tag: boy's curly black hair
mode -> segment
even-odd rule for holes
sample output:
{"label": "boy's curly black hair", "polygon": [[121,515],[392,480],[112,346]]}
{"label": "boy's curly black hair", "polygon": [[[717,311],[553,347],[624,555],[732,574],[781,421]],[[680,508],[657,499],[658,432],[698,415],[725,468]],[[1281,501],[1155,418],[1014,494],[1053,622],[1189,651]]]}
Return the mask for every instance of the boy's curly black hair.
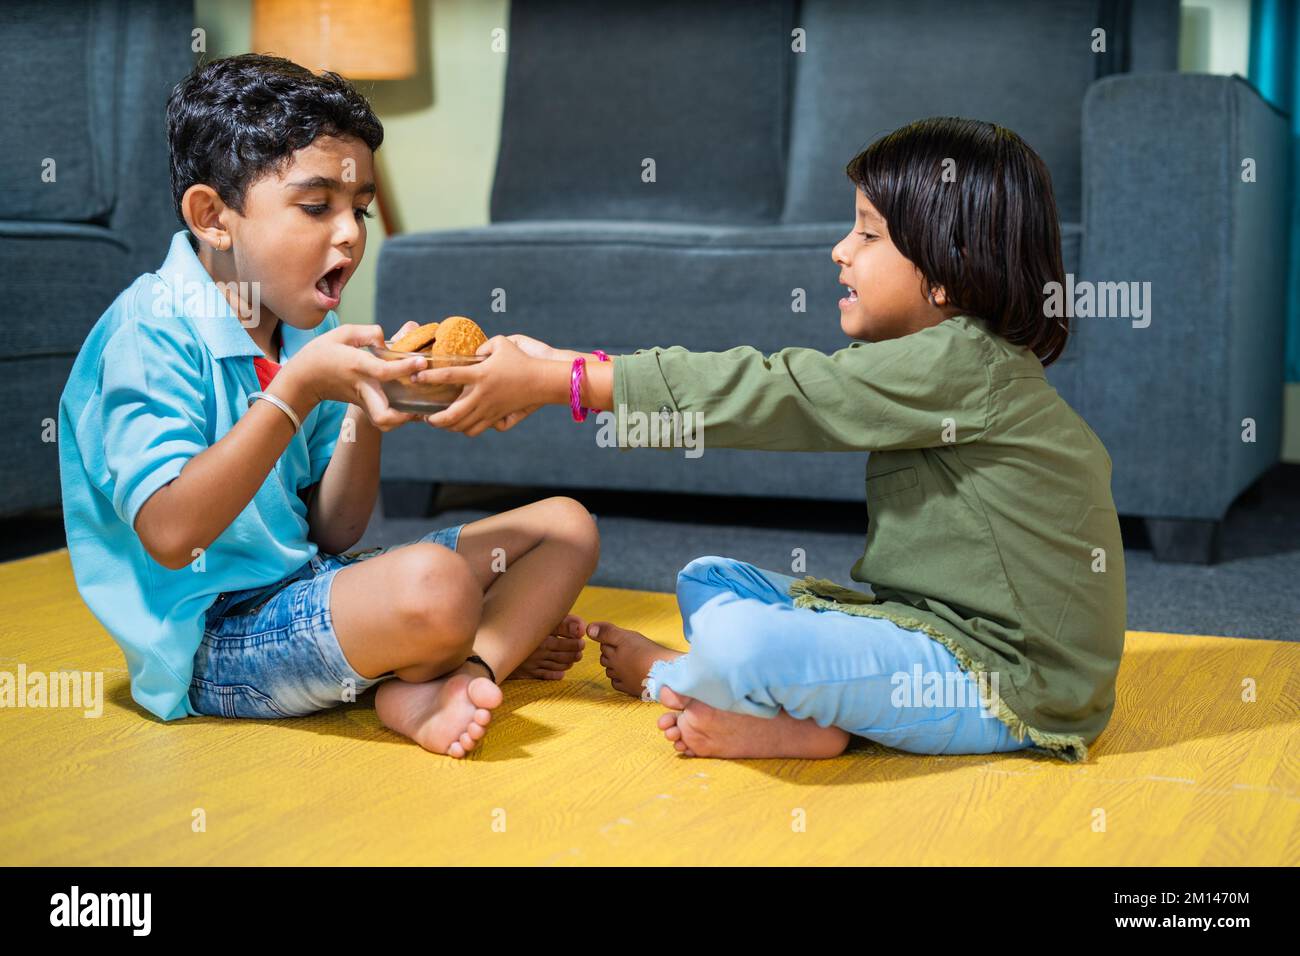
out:
{"label": "boy's curly black hair", "polygon": [[383,127],[368,103],[349,81],[332,71],[317,74],[285,58],[259,54],[243,54],[213,61],[198,67],[174,87],[167,102],[167,115],[171,184],[177,217],[183,222],[181,200],[188,188],[196,183],[211,186],[229,206],[242,214],[246,191],[257,179],[282,167],[296,150],[306,147],[320,136],[355,136],[375,151],[383,141]]}
{"label": "boy's curly black hair", "polygon": [[991,331],[1034,352],[1046,367],[1064,351],[1069,335],[1068,319],[1048,316],[1044,307],[1048,282],[1065,283],[1058,216],[1049,170],[1038,154],[1013,131],[991,123],[955,117],[935,117],[910,123],[874,142],[847,164],[846,174],[884,218],[894,246],[924,274],[923,295],[942,285],[949,304],[986,321]]}

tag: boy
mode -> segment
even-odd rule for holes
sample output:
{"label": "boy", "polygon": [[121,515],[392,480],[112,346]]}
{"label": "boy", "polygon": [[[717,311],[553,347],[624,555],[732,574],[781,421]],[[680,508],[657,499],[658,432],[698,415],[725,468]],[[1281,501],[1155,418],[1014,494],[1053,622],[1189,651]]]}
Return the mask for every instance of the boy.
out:
{"label": "boy", "polygon": [[333,706],[378,683],[374,704],[382,722],[431,751],[461,758],[477,745],[502,697],[498,675],[558,679],[582,654],[582,621],[565,614],[596,565],[599,540],[590,514],[572,499],[554,498],[462,526],[441,529],[402,547],[349,553],[364,531],[377,495],[381,433],[413,418],[389,409],[379,382],[410,375],[426,361],[383,362],[357,347],[384,342],[379,326],[341,326],[333,310],[365,250],[367,206],[374,196],[373,152],[382,143],[382,126],[362,96],[338,74],[315,74],[282,58],[245,54],[201,66],[175,88],[167,104],[172,190],[184,229],[176,233],[163,267],[134,281],[97,321],[78,356],[60,404],[60,460],[67,538],[79,592],[126,654],[134,700],[164,720],[195,714],[247,717],[295,717]]}

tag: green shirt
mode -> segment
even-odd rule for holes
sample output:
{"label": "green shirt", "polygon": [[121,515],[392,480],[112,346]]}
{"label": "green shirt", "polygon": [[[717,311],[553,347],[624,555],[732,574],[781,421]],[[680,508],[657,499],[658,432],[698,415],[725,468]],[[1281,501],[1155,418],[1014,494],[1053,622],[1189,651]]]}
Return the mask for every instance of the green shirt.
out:
{"label": "green shirt", "polygon": [[629,413],[661,416],[660,445],[684,422],[702,421],[703,446],[794,451],[870,451],[865,475],[869,525],[864,553],[851,571],[852,580],[870,585],[873,596],[809,576],[791,588],[799,606],[886,618],[944,643],[967,672],[997,674],[994,712],[1017,736],[1066,761],[1083,761],[1112,714],[1126,621],[1125,566],[1118,518],[1110,491],[1111,459],[1095,433],[1047,382],[1037,356],[989,331],[983,319],[962,315],[895,340],[853,344],[830,355],[808,348],[787,348],[767,356],[749,346],[698,354],[678,346],[639,350],[614,362],[614,403],[621,435]]}

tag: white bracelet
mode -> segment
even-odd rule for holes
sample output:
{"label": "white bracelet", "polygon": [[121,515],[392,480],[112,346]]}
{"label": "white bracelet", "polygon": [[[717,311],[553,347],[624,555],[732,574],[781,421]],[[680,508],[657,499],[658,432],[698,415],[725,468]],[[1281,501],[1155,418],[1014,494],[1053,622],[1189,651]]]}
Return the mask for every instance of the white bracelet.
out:
{"label": "white bracelet", "polygon": [[290,420],[293,426],[295,435],[301,430],[301,421],[289,404],[275,396],[264,392],[259,391],[249,394],[248,399],[248,406],[251,407],[255,401],[261,399],[269,402],[281,409]]}

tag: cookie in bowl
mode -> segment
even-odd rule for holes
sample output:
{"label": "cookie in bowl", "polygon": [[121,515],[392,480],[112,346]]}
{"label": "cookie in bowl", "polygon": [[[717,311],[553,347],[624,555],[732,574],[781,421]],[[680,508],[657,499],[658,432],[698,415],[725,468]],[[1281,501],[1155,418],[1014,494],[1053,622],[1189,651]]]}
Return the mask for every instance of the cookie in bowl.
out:
{"label": "cookie in bowl", "polygon": [[[477,350],[488,339],[482,329],[471,319],[461,316],[451,316],[441,322],[426,323],[388,343],[386,349],[368,345],[365,349],[380,358],[391,361],[406,359],[414,352],[428,356],[428,368],[476,364],[485,358],[476,354]],[[381,384],[391,407],[397,410],[418,414],[429,414],[444,409],[460,395],[463,385],[437,383],[416,383],[404,379]]]}
{"label": "cookie in bowl", "polygon": [[388,347],[394,352],[420,352],[432,354],[474,356],[481,345],[487,341],[487,336],[473,320],[463,316],[451,316],[442,321],[424,324],[392,341]]}

